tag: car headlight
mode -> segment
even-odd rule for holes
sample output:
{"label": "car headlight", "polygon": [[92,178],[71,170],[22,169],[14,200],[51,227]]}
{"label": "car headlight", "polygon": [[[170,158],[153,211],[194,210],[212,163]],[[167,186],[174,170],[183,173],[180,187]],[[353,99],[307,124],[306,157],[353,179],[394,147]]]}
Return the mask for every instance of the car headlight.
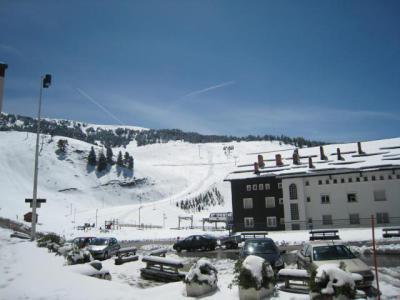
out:
{"label": "car headlight", "polygon": [[278,260],[275,261],[275,267],[280,267],[284,265],[284,262],[281,256],[280,258],[279,256]]}

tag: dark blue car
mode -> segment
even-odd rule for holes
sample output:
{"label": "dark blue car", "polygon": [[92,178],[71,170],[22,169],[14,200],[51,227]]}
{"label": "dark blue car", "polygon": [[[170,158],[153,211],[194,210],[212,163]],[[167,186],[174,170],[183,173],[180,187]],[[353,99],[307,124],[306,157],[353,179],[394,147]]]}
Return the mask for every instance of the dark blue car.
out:
{"label": "dark blue car", "polygon": [[240,253],[240,258],[244,259],[249,255],[253,255],[258,256],[263,258],[270,263],[271,267],[275,270],[279,270],[284,268],[284,262],[280,251],[272,239],[268,238],[262,238],[260,239],[250,239],[246,240]]}

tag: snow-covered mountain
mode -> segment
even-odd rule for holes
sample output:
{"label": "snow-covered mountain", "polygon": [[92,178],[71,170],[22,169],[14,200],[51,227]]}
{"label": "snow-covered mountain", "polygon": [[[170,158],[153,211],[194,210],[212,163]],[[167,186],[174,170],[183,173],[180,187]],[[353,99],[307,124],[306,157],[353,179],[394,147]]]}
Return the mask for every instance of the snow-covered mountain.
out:
{"label": "snow-covered mountain", "polygon": [[[98,215],[98,224],[104,224],[104,220],[119,219],[120,223],[138,224],[139,209],[141,205],[141,222],[146,224],[163,225],[165,215],[166,228],[177,227],[178,215],[187,215],[194,214],[195,224],[200,225],[201,218],[212,212],[231,210],[230,184],[222,181],[230,171],[235,170],[235,164],[248,160],[248,153],[253,152],[293,147],[270,141],[254,142],[211,143],[197,144],[178,141],[154,144],[138,147],[134,140],[124,148],[113,148],[114,161],[119,150],[129,152],[135,159],[134,176],[124,177],[124,172],[119,172],[114,164],[108,172],[100,174],[93,170],[87,168],[87,156],[92,145],[75,139],[56,136],[42,135],[40,148],[38,197],[47,199],[47,203],[38,209],[40,230],[51,230],[59,232],[69,232],[74,225],[80,225],[85,222],[94,223],[97,209]],[[30,210],[24,199],[32,197],[35,134],[27,132],[5,131],[0,133],[0,189],[2,193],[0,204],[0,216],[21,220],[24,214]],[[205,193],[215,187],[220,191],[225,200],[224,204],[210,207],[199,213],[182,210],[179,206],[180,202]],[[67,153],[64,158],[56,154],[58,139],[68,139]],[[229,154],[225,146],[234,146]],[[97,153],[101,150],[101,146],[94,146]]]}

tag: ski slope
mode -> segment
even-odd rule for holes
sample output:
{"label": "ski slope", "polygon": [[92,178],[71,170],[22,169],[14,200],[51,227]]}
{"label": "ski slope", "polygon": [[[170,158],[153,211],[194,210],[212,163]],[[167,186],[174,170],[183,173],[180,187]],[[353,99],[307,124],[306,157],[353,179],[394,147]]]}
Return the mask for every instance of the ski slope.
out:
{"label": "ski slope", "polygon": [[[128,151],[135,159],[135,178],[146,178],[146,183],[131,187],[120,187],[116,181],[128,181],[133,178],[124,178],[123,172],[119,174],[114,166],[106,174],[98,174],[92,170],[87,170],[86,157],[92,145],[84,142],[68,138],[42,135],[40,148],[38,197],[48,199],[38,210],[39,218],[39,230],[56,232],[67,235],[72,234],[74,225],[81,225],[86,222],[93,223],[97,220],[100,227],[105,220],[118,219],[120,223],[138,224],[140,207],[141,223],[149,225],[165,225],[165,230],[158,231],[160,236],[171,227],[177,227],[178,215],[192,215],[175,206],[177,202],[190,198],[207,191],[212,187],[217,187],[225,199],[225,205],[212,207],[207,211],[194,214],[195,225],[201,226],[200,220],[211,212],[220,212],[231,211],[230,184],[223,181],[227,174],[235,169],[235,165],[252,157],[255,161],[256,156],[247,154],[252,152],[292,148],[291,146],[281,145],[277,142],[245,142],[198,144],[192,144],[179,141],[138,147],[134,141],[125,148],[113,148],[115,160],[118,151]],[[2,194],[0,205],[0,216],[21,220],[24,214],[30,210],[24,199],[32,197],[35,135],[30,133],[18,132],[0,132],[0,187]],[[55,152],[59,138],[68,139],[67,155],[60,158]],[[228,145],[234,146],[234,150],[228,155],[222,148]],[[95,146],[96,153],[102,148]]]}

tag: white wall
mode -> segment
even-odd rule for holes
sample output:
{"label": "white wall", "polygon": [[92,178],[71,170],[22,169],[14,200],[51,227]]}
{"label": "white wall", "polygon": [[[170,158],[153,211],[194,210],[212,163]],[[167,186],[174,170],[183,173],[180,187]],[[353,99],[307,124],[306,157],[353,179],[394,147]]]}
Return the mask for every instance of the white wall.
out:
{"label": "white wall", "polygon": [[[344,225],[350,227],[348,219],[350,213],[358,213],[360,218],[370,218],[371,214],[376,215],[377,212],[387,212],[390,217],[398,217],[397,222],[400,222],[400,179],[397,179],[397,174],[400,174],[398,169],[393,176],[392,171],[386,171],[366,172],[362,173],[361,182],[356,182],[356,177],[360,176],[360,172],[343,175],[319,176],[282,179],[285,217],[285,222],[292,222],[290,212],[290,203],[298,202],[299,206],[300,220],[302,224],[301,228],[305,228],[305,224],[310,217],[314,222],[318,220],[322,220],[322,215],[332,215],[332,219],[347,219],[342,221]],[[298,201],[289,200],[289,184],[296,183],[298,192]],[[374,190],[386,190],[386,201],[374,201]],[[348,193],[356,193],[357,197],[357,202],[353,203],[348,203],[347,196]],[[330,196],[330,204],[321,204],[321,195],[326,194]],[[367,226],[368,220],[361,220],[362,223]],[[363,176],[368,176],[368,181],[363,181]],[[370,180],[374,174],[376,181]],[[345,178],[345,183],[341,183],[341,178]],[[337,179],[337,184],[332,183],[334,179]],[[322,185],[317,184],[319,180],[322,180]],[[388,175],[392,175],[392,180],[388,179]],[[348,178],[352,178],[353,182],[348,182]],[[380,181],[381,174],[385,179]],[[307,197],[310,197],[311,201],[307,202]],[[325,184],[327,179],[329,179],[329,184]],[[332,227],[329,224],[324,227]],[[305,185],[308,180],[309,186]],[[290,224],[287,228],[291,228]]]}

